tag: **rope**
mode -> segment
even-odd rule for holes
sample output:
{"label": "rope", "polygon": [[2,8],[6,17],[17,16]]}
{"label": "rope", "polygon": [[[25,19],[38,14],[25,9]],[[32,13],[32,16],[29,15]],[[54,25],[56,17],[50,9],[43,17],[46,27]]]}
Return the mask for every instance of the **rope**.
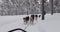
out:
{"label": "rope", "polygon": [[26,30],[29,25],[29,24],[23,29]]}

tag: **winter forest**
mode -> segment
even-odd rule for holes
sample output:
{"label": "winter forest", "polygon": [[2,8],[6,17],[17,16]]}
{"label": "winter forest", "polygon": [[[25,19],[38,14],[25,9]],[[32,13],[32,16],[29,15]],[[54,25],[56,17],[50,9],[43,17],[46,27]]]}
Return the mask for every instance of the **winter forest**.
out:
{"label": "winter forest", "polygon": [[21,32],[19,31],[24,32],[60,32],[60,0],[0,0],[0,32]]}
{"label": "winter forest", "polygon": [[[31,14],[41,14],[42,12],[42,1],[40,0],[0,0],[0,15],[18,15]],[[53,0],[53,13],[60,13],[60,0]],[[51,1],[49,0],[44,0],[44,11],[46,11],[46,13],[51,13]]]}

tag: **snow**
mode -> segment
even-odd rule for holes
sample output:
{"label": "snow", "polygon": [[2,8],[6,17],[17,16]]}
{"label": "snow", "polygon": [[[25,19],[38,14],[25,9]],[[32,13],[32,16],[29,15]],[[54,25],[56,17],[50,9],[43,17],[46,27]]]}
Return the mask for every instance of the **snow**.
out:
{"label": "snow", "polygon": [[[8,32],[10,30],[17,28],[25,29],[27,32],[60,32],[60,13],[55,13],[54,15],[46,14],[45,16],[45,20],[41,20],[41,18],[38,18],[37,22],[36,20],[34,20],[35,22],[34,23],[36,24],[31,25],[30,23],[28,27],[26,26],[29,24],[25,25],[23,23],[23,19],[22,18],[28,15],[23,15],[11,16],[0,16],[0,32]],[[26,29],[24,28],[27,27]],[[30,16],[30,15],[29,14],[29,16]],[[16,32],[16,31],[15,30],[15,32]]]}

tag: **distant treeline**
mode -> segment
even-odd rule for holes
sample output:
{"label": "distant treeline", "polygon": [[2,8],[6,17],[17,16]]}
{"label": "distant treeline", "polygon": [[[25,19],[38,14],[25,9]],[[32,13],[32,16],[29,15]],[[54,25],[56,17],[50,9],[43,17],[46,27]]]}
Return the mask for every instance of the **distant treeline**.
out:
{"label": "distant treeline", "polygon": [[[40,3],[39,5],[38,1],[40,0],[2,0],[2,3],[0,3],[0,15],[18,15],[31,14],[39,14],[43,11],[41,11],[42,8]],[[54,13],[60,13],[60,0],[54,0],[53,3],[53,7]],[[46,9],[43,9],[47,12],[45,13],[51,13],[50,9],[51,5],[50,7],[50,0],[48,3],[47,0],[45,0],[45,1],[44,5],[45,3],[44,8]],[[39,2],[41,3],[41,1]]]}

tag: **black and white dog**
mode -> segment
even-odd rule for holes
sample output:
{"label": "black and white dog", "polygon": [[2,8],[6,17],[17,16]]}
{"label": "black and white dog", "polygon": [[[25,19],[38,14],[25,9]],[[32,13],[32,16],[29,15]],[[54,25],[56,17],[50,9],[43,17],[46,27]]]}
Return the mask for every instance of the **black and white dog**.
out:
{"label": "black and white dog", "polygon": [[29,20],[29,16],[27,16],[22,19],[25,21],[23,22],[27,24]]}

